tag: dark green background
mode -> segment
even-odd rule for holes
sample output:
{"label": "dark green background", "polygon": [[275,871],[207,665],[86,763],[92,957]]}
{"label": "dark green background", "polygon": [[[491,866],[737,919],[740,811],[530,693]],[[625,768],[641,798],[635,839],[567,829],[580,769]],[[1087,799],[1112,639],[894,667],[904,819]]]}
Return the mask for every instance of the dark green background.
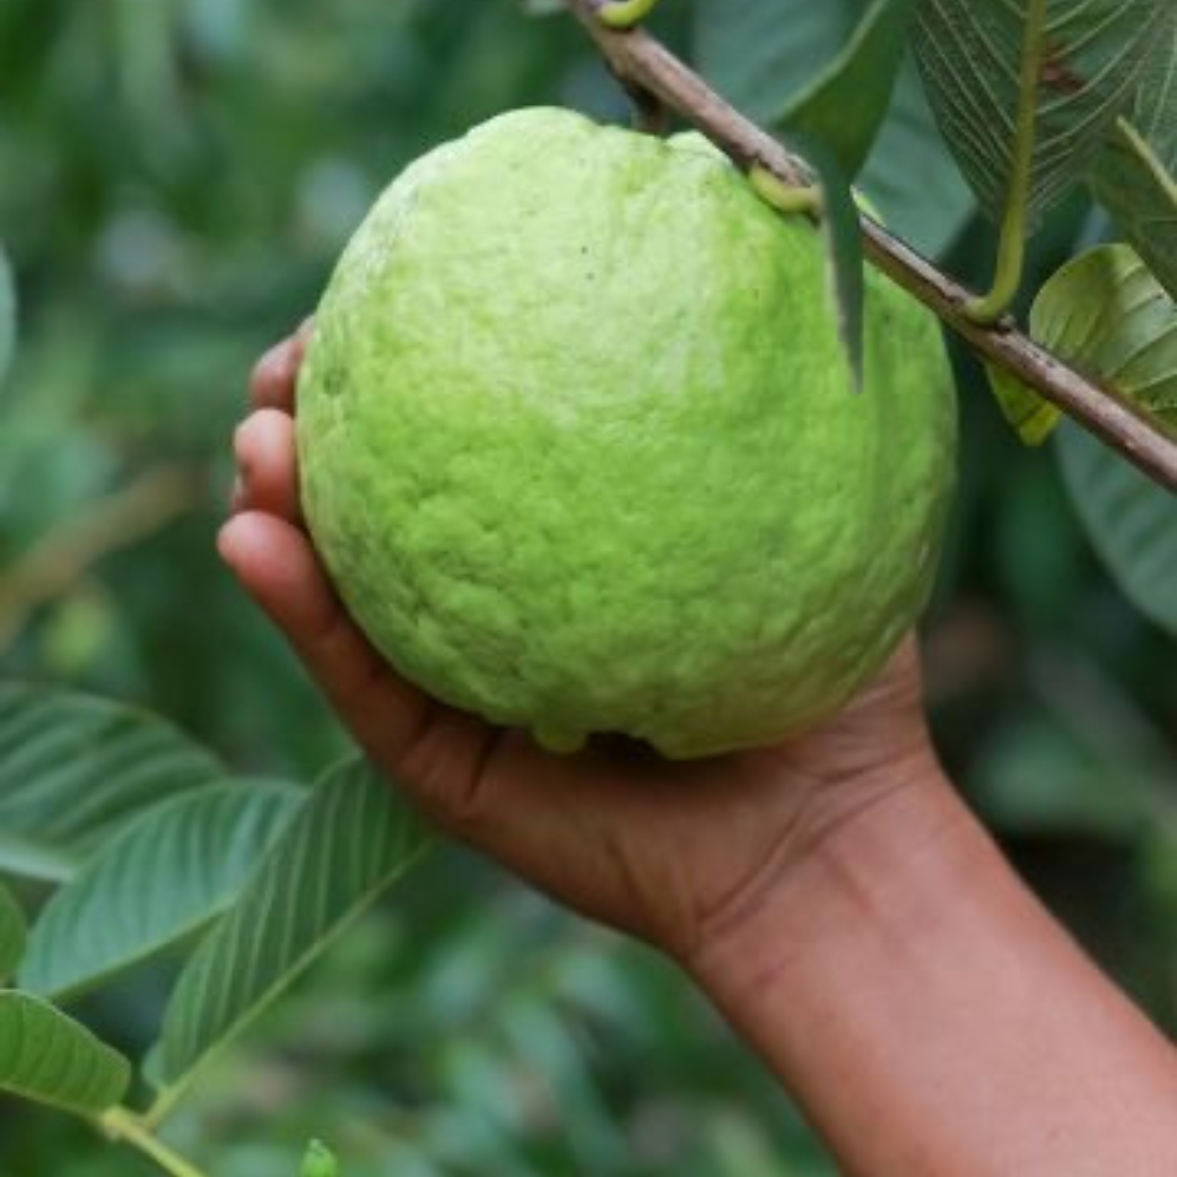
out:
{"label": "dark green background", "polygon": [[[513,105],[558,102],[621,119],[626,107],[580,31],[567,18],[533,19],[508,0],[86,0],[6,0],[0,8],[0,235],[16,267],[21,309],[19,361],[0,395],[0,587],[38,542],[79,552],[110,496],[156,470],[191,479],[191,507],[142,535],[126,534],[27,615],[0,653],[0,674],[78,685],[151,705],[212,744],[240,769],[310,775],[339,750],[342,738],[298,669],[216,562],[212,541],[231,483],[229,440],[252,359],[310,310],[339,248],[380,187],[419,151]],[[564,917],[482,863],[455,851],[439,855],[334,952],[202,1083],[172,1136],[214,1174],[289,1177],[306,1136],[322,1134],[344,1155],[346,1175],[719,1174],[729,1177],[833,1172],[772,1083],[670,969],[637,948]],[[990,403],[971,360],[961,355],[962,477],[936,604],[925,628],[930,700],[943,757],[1036,886],[1100,957],[1170,1029],[1177,1027],[1177,842],[1177,663],[1172,642],[1140,618],[1102,573],[1068,505],[1051,452],[1023,452]],[[874,190],[895,225],[913,219],[886,176],[911,174],[933,207],[914,218],[945,234],[953,221],[967,222],[947,260],[961,276],[984,284],[993,235],[968,215],[944,155],[918,134],[893,131],[873,164]],[[797,84],[750,23],[716,30],[717,5],[668,0],[660,30],[753,110]],[[0,1102],[0,1177],[102,1177],[152,1171],[63,1118]],[[150,1040],[169,972],[164,968],[121,982],[81,1012],[131,1047]],[[1078,200],[1056,214],[1033,254],[1037,281],[1100,226]],[[847,5],[830,4],[808,20],[831,47],[845,31]]]}

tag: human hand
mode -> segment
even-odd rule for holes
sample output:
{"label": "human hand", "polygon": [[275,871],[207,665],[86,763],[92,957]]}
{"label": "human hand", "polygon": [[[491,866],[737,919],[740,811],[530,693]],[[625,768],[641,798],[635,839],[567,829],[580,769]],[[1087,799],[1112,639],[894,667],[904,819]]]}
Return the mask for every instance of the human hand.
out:
{"label": "human hand", "polygon": [[797,739],[734,755],[673,764],[633,744],[598,740],[577,756],[549,755],[519,731],[498,729],[431,699],[398,676],[366,641],[336,599],[301,522],[293,418],[296,377],[307,335],[305,330],[268,353],[253,374],[251,411],[235,438],[241,482],[219,548],[246,588],[275,621],[363,748],[441,828],[484,851],[567,906],[652,942],[678,959],[787,1086],[847,1171],[881,1177],[921,1172],[974,1177],[1011,1172],[1172,1174],[1177,1154],[1172,1112],[1177,1083],[1171,1046],[1100,975],[1026,891],[937,768],[924,725],[914,642],[909,639],[875,681],[834,718]]}
{"label": "human hand", "polygon": [[760,910],[830,832],[936,773],[922,713],[916,648],[909,638],[878,678],[837,716],[807,734],[772,747],[695,761],[669,762],[632,743],[601,739],[573,757],[548,754],[521,731],[496,728],[432,699],[400,677],[370,645],[342,608],[305,532],[299,505],[293,413],[297,375],[310,327],[266,353],[252,375],[250,412],[234,437],[240,475],[231,518],[220,534],[219,551],[252,596],[280,629],[369,757],[398,782],[432,821],[582,914],[646,939],[690,966],[716,939],[725,939]]}

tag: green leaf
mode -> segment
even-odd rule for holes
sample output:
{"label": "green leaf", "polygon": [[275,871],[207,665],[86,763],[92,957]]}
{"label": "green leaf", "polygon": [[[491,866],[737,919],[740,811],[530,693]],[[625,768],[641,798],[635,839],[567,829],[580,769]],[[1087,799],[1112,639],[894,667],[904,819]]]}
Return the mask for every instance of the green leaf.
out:
{"label": "green leaf", "polygon": [[1124,765],[1108,762],[1093,748],[1051,716],[1034,709],[1000,726],[969,774],[970,792],[984,809],[985,815],[1006,830],[1040,834],[1081,831],[1096,836],[1127,838],[1146,824],[1149,816],[1136,788],[1124,785]]}
{"label": "green leaf", "polygon": [[0,247],[0,388],[2,388],[12,357],[15,346],[16,324],[16,294],[11,269],[5,251]]}
{"label": "green leaf", "polygon": [[[1047,348],[1082,371],[1153,411],[1161,421],[1177,428],[1177,304],[1165,293],[1129,246],[1102,246],[1065,265],[1042,289],[1031,313],[1031,333]],[[1171,633],[1177,633],[1177,498],[1148,479],[1119,455],[1074,427],[1060,433],[1058,452],[1066,484],[1093,545],[1126,595],[1149,617]]]}
{"label": "green leaf", "polygon": [[[21,840],[26,850],[38,849],[59,863],[85,855],[143,809],[172,795],[226,776],[216,758],[162,719],[124,704],[49,687],[0,682],[0,827],[5,837]],[[29,855],[14,855],[5,865],[16,871]]]}
{"label": "green leaf", "polygon": [[1026,693],[1018,708],[1004,718],[969,775],[969,785],[988,814],[1008,829],[1040,834],[1079,833],[1110,840],[1131,840],[1167,824],[1177,829],[1171,791],[1175,762],[1164,732],[1156,728],[1138,699],[1085,650],[1073,643],[1056,648],[1040,647],[1028,655],[1024,669]]}
{"label": "green leaf", "polygon": [[[741,0],[696,5],[693,32],[693,54],[700,71],[740,109],[760,122],[770,122],[838,56],[852,36],[866,6],[859,0]],[[918,71],[909,56],[900,69],[891,106],[857,184],[877,205],[890,228],[931,256],[939,255],[956,237],[973,212],[973,198],[953,164],[928,105]]]}
{"label": "green leaf", "polygon": [[[1028,210],[1030,225],[1086,173],[1099,147],[1102,135],[1129,104],[1172,0],[1049,0],[1045,32],[1037,48],[1039,84],[1034,99],[1035,137]],[[997,221],[1005,208],[1012,173],[1028,0],[978,4],[973,0],[925,0],[919,11],[912,41],[942,133],[986,212]]]}
{"label": "green leaf", "polygon": [[1177,303],[1167,296],[1133,250],[1124,245],[1106,245],[1092,250],[1062,266],[1040,291],[1030,314],[1030,330],[1034,339],[1073,366],[1145,408],[1169,425],[1177,428]]}
{"label": "green leaf", "polygon": [[908,56],[897,79],[891,108],[856,185],[879,209],[889,229],[927,255],[937,258],[954,242],[976,211],[974,198],[951,159],[936,127],[914,59]]}
{"label": "green leaf", "polygon": [[1062,419],[1061,411],[1009,372],[987,363],[985,367],[991,389],[1004,417],[1017,433],[1021,441],[1028,446],[1039,446],[1049,437]]}
{"label": "green leaf", "polygon": [[1177,498],[1084,431],[1070,424],[1060,432],[1057,451],[1066,486],[1088,535],[1099,556],[1126,595],[1151,621],[1177,637]]}
{"label": "green leaf", "polygon": [[0,1090],[81,1115],[95,1115],[120,1102],[129,1084],[131,1066],[123,1056],[93,1035],[89,1030],[39,998],[15,990],[0,992]]}
{"label": "green leaf", "polygon": [[164,1085],[180,1085],[209,1053],[237,1033],[305,969],[352,920],[421,856],[427,843],[415,814],[364,761],[351,760],[329,772],[271,851],[232,909],[208,935],[181,975],[167,1008],[154,1070]]}
{"label": "green leaf", "polygon": [[84,860],[81,855],[64,852],[34,841],[0,832],[0,871],[26,878],[55,883],[64,882],[74,874]]}
{"label": "green leaf", "polygon": [[[1145,408],[1169,425],[1177,428],[1177,307],[1133,251],[1126,246],[1112,245],[1095,249],[1063,266],[1041,290],[1031,311],[1030,332],[1036,341],[1085,374]],[[991,387],[1006,418],[1027,444],[1038,445],[1052,432],[1062,414],[1009,372],[987,365]]]}
{"label": "green leaf", "polygon": [[863,380],[863,306],[864,300],[863,255],[857,207],[849,183],[865,162],[887,110],[904,53],[905,36],[915,10],[915,0],[878,0],[869,10],[842,51],[805,91],[791,101],[774,122],[786,131],[791,145],[819,175],[823,197],[822,227],[825,234],[831,291],[837,314],[838,330],[857,387]]}
{"label": "green leaf", "polygon": [[1131,110],[1116,122],[1106,138],[1089,180],[1094,196],[1112,216],[1120,230],[1171,296],[1177,299],[1177,7],[1170,12],[1168,35],[1162,36],[1150,58]]}
{"label": "green leaf", "polygon": [[724,0],[720,3],[697,3],[693,16],[692,55],[700,72],[743,112],[760,122],[768,122],[780,113],[790,98],[816,77],[824,64],[833,60],[851,36],[859,18],[861,5],[855,0],[826,0],[818,5],[809,0]]}
{"label": "green leaf", "polygon": [[7,887],[0,883],[0,982],[6,981],[14,975],[24,955],[26,943],[26,925],[23,911],[15,897]]}
{"label": "green leaf", "polygon": [[791,100],[774,123],[786,132],[821,142],[835,159],[843,175],[852,180],[861,169],[876,138],[890,104],[898,72],[904,59],[907,33],[919,0],[878,0],[870,8],[843,49],[808,88]]}
{"label": "green leaf", "polygon": [[311,1140],[303,1157],[300,1173],[300,1177],[339,1177],[340,1170],[337,1159],[331,1151],[319,1140]]}
{"label": "green leaf", "polygon": [[48,902],[33,930],[20,980],[22,987],[60,1001],[100,982],[187,936],[228,907],[305,798],[305,791],[283,783],[237,781],[190,791],[145,812],[108,843]]}
{"label": "green leaf", "polygon": [[820,181],[822,198],[821,227],[826,242],[826,265],[831,299],[835,306],[838,332],[856,388],[860,388],[863,380],[864,350],[864,309],[865,291],[863,251],[858,207],[847,179],[837,160],[822,142],[801,137],[799,141],[807,162],[816,172]]}

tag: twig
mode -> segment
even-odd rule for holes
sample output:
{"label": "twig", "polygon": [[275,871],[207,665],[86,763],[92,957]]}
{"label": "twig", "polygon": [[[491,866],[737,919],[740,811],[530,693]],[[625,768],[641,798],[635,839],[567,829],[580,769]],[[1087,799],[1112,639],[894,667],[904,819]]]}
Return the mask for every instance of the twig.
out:
{"label": "twig", "polygon": [[[1145,410],[1083,376],[1009,325],[982,326],[969,319],[968,306],[976,296],[868,217],[863,217],[864,249],[869,261],[927,306],[986,359],[1015,375],[1166,488],[1177,493],[1177,441]],[[594,0],[564,0],[568,8],[587,29],[614,72],[622,81],[651,95],[700,130],[744,169],[759,165],[786,184],[804,186],[813,183],[803,163],[790,155],[781,143],[739,113],[663,45],[641,28],[619,33],[604,26],[597,17]]]}
{"label": "twig", "polygon": [[66,591],[92,564],[109,552],[127,546],[149,535],[196,502],[196,490],[188,473],[166,467],[152,470],[125,489],[99,501],[53,531],[32,547],[14,567],[0,574],[0,651],[15,637],[31,610]]}
{"label": "twig", "polygon": [[672,121],[671,113],[661,100],[639,85],[619,75],[614,75],[627,94],[633,107],[633,125],[636,130],[656,136],[665,136],[670,132]]}
{"label": "twig", "polygon": [[205,1173],[160,1140],[141,1122],[140,1118],[121,1105],[106,1110],[97,1120],[98,1127],[111,1139],[128,1143],[150,1158],[162,1169],[173,1177],[206,1177]]}

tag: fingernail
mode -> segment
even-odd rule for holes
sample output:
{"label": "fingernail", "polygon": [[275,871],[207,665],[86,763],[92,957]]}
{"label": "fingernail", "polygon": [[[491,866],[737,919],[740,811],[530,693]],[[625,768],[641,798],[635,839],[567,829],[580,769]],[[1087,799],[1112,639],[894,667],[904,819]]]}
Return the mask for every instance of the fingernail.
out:
{"label": "fingernail", "polygon": [[235,477],[232,487],[229,503],[229,509],[231,514],[235,514],[242,510],[245,504],[245,485],[242,477],[239,475]]}

